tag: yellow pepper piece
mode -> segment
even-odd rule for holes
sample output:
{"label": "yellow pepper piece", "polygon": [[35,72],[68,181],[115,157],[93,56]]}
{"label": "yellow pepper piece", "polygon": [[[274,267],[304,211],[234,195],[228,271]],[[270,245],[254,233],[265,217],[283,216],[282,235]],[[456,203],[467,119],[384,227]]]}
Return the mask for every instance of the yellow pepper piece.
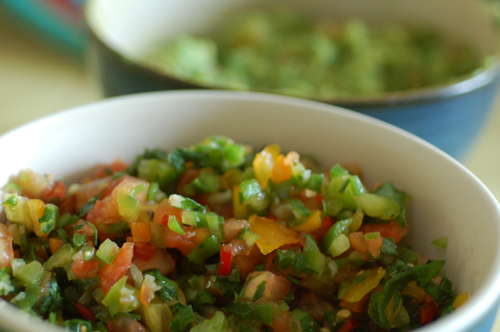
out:
{"label": "yellow pepper piece", "polygon": [[277,145],[269,145],[264,148],[261,152],[257,153],[253,161],[254,174],[257,180],[263,189],[268,189],[268,182],[272,175],[275,161],[278,156],[280,152],[280,147]]}
{"label": "yellow pepper piece", "polygon": [[260,236],[256,241],[257,246],[260,250],[262,254],[266,255],[279,248],[284,245],[291,244],[295,244],[300,242],[300,238],[299,234],[283,225],[276,220],[268,218],[253,215],[250,219],[250,230]]}
{"label": "yellow pepper piece", "polygon": [[322,224],[321,211],[317,210],[314,210],[311,215],[307,218],[305,222],[294,227],[293,228],[294,230],[302,232],[311,232],[321,227]]}
{"label": "yellow pepper piece", "polygon": [[237,185],[233,187],[232,195],[233,205],[233,213],[236,218],[244,218],[248,215],[247,207],[240,202],[240,189],[239,185]]}
{"label": "yellow pepper piece", "polygon": [[358,302],[378,285],[385,275],[386,271],[380,267],[361,272],[362,280],[351,285],[342,297],[342,299],[348,302],[353,303]]}
{"label": "yellow pepper piece", "polygon": [[453,303],[453,308],[457,309],[459,307],[466,303],[469,299],[470,295],[467,293],[463,293],[465,292],[458,294]]}
{"label": "yellow pepper piece", "polygon": [[38,237],[46,237],[47,235],[48,234],[44,234],[41,230],[41,226],[39,220],[43,215],[45,210],[45,203],[42,201],[38,199],[28,199],[27,204],[33,230]]}
{"label": "yellow pepper piece", "polygon": [[402,290],[401,294],[407,295],[412,297],[416,299],[416,300],[420,302],[424,301],[425,298],[427,294],[415,281],[412,281],[408,283],[408,285]]}
{"label": "yellow pepper piece", "polygon": [[288,162],[287,161],[285,157],[285,156],[280,154],[276,159],[272,170],[271,179],[274,183],[280,183],[289,180],[292,176],[292,164]]}

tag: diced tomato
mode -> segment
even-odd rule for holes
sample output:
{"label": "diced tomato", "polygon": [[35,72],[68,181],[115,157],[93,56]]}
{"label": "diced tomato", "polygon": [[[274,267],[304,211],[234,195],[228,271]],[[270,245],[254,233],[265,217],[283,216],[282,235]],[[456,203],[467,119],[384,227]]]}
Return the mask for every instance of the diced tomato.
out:
{"label": "diced tomato", "polygon": [[262,262],[265,256],[261,252],[256,245],[254,245],[237,255],[233,257],[233,263],[240,273],[241,277],[246,277],[250,272],[254,271],[255,267]]}
{"label": "diced tomato", "polygon": [[351,318],[346,321],[345,321],[341,327],[338,331],[339,332],[349,332],[353,330],[357,327],[357,322],[353,319]]}
{"label": "diced tomato", "polygon": [[183,211],[182,210],[172,206],[167,199],[165,199],[160,202],[156,209],[156,210],[153,221],[166,227],[170,216],[174,216],[179,222],[179,224],[182,220],[182,215]]}
{"label": "diced tomato", "polygon": [[226,219],[223,225],[224,241],[229,242],[231,241],[239,235],[243,230],[244,228],[249,226],[249,224],[246,220],[240,219]]}
{"label": "diced tomato", "polygon": [[134,252],[134,243],[126,242],[122,246],[118,254],[112,263],[104,266],[99,272],[101,283],[101,287],[105,293],[112,287],[114,283],[127,273],[132,263],[133,256]]}
{"label": "diced tomato", "polygon": [[277,302],[283,300],[289,292],[291,287],[290,281],[284,277],[273,273],[269,271],[254,271],[246,277],[246,282],[242,292],[242,297],[252,301],[261,284],[265,281],[265,287],[262,296],[257,301],[258,303],[267,302]]}
{"label": "diced tomato", "polygon": [[58,238],[49,238],[49,247],[52,254],[54,254],[64,243],[64,241]]}
{"label": "diced tomato", "polygon": [[74,232],[74,234],[81,234],[85,236],[89,245],[93,247],[93,242],[95,234],[95,230],[90,223],[84,220],[79,220],[78,222],[72,225],[72,228]]}
{"label": "diced tomato", "polygon": [[101,200],[98,200],[93,207],[89,212],[86,217],[87,220],[95,224],[108,224],[116,222],[120,220],[120,218],[118,214],[118,210],[116,205],[109,196]]}
{"label": "diced tomato", "polygon": [[118,159],[107,165],[101,165],[97,166],[92,175],[93,178],[100,178],[108,176],[113,173],[115,172],[119,172],[124,170],[128,167],[127,164],[120,159]]}
{"label": "diced tomato", "polygon": [[76,211],[76,196],[74,195],[70,195],[65,197],[59,205],[61,215],[66,213],[70,214],[74,214]]}
{"label": "diced tomato", "polygon": [[432,300],[423,305],[420,310],[419,317],[420,323],[423,324],[427,324],[434,320],[438,315],[439,313],[439,309],[435,302]]}
{"label": "diced tomato", "polygon": [[377,258],[380,254],[381,249],[383,242],[383,237],[381,236],[379,236],[373,239],[365,239],[368,251],[373,257]]}
{"label": "diced tomato", "polygon": [[232,249],[230,244],[221,245],[220,254],[219,274],[223,276],[226,276],[230,274],[232,269],[232,264],[233,256]]}
{"label": "diced tomato", "polygon": [[318,241],[322,238],[323,238],[325,234],[326,234],[333,223],[332,218],[328,217],[324,217],[322,220],[322,224],[320,228],[311,233],[314,238]]}
{"label": "diced tomato", "polygon": [[[163,249],[155,248],[151,255],[146,258],[140,257],[134,254],[133,263],[142,271],[154,269],[158,269],[162,274],[167,275],[171,273],[175,270],[175,262],[174,260],[167,250]],[[141,244],[143,243],[137,243],[136,247]]]}
{"label": "diced tomato", "polygon": [[392,239],[393,241],[397,243],[408,233],[408,227],[403,228],[395,221],[391,221],[387,223],[364,224],[361,228],[362,233],[379,232],[384,237]]}
{"label": "diced tomato", "polygon": [[136,222],[130,224],[131,229],[131,233],[134,240],[134,242],[149,242],[151,239],[151,233],[150,226],[149,222]]}
{"label": "diced tomato", "polygon": [[74,260],[71,266],[71,270],[76,277],[84,279],[87,278],[92,278],[97,276],[99,268],[99,264],[97,260],[94,259],[89,261],[86,261],[81,258]]}
{"label": "diced tomato", "polygon": [[278,314],[273,317],[272,326],[273,332],[288,332],[291,330],[292,318],[291,314],[288,310]]}
{"label": "diced tomato", "polygon": [[153,244],[149,243],[139,242],[140,243],[135,243],[134,248],[134,258],[138,258],[143,260],[147,260],[151,258],[155,253],[157,249]]}
{"label": "diced tomato", "polygon": [[219,205],[210,204],[209,203],[208,208],[215,213],[227,219],[228,218],[232,218],[234,213],[234,211],[232,203],[227,203],[225,204],[217,204]]}
{"label": "diced tomato", "polygon": [[0,223],[0,267],[6,267],[10,266],[10,264],[14,257],[13,242],[13,237],[7,225],[3,223]]}
{"label": "diced tomato", "polygon": [[321,210],[322,208],[322,203],[323,197],[319,194],[318,193],[311,197],[306,196],[306,190],[303,190],[298,197],[304,204],[308,209],[313,210]]}
{"label": "diced tomato", "polygon": [[197,178],[200,172],[199,170],[195,169],[187,169],[181,176],[177,185],[177,192],[184,193],[184,187],[189,184],[196,178]]}
{"label": "diced tomato", "polygon": [[45,192],[43,193],[42,197],[45,202],[51,202],[56,200],[61,201],[66,197],[66,187],[63,181],[57,181],[53,186],[53,187],[49,189]]}
{"label": "diced tomato", "polygon": [[183,253],[184,255],[188,255],[197,245],[194,240],[196,233],[190,230],[186,231],[186,234],[182,235],[175,232],[166,227],[165,230],[165,244],[167,248],[173,248],[177,249]]}
{"label": "diced tomato", "polygon": [[109,332],[146,332],[148,331],[139,321],[128,316],[122,315],[116,315],[118,316],[112,320],[114,321],[108,321],[106,325]]}
{"label": "diced tomato", "polygon": [[74,304],[75,309],[78,311],[82,318],[86,319],[84,320],[95,321],[96,319],[94,313],[88,308],[84,305],[80,303],[76,302]]}
{"label": "diced tomato", "polygon": [[366,241],[362,232],[354,232],[349,234],[349,238],[351,246],[355,251],[362,253],[368,253],[368,250]]}
{"label": "diced tomato", "polygon": [[341,307],[349,310],[352,312],[358,313],[362,313],[366,311],[366,305],[368,301],[369,297],[370,294],[366,294],[360,301],[352,303],[344,300],[341,300],[340,305]]}

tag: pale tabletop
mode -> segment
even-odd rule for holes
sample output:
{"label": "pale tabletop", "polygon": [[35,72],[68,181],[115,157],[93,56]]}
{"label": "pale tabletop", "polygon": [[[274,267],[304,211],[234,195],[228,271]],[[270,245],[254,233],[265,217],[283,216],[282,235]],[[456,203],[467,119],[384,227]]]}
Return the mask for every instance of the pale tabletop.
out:
{"label": "pale tabletop", "polygon": [[[29,121],[67,108],[97,100],[101,98],[97,84],[87,73],[84,66],[79,62],[54,50],[43,41],[37,40],[37,36],[19,27],[12,27],[12,23],[0,14],[0,39],[2,43],[0,54],[0,134]],[[473,149],[466,158],[465,163],[491,190],[498,199],[500,195],[500,98],[498,98],[494,111]],[[500,314],[492,331],[500,332]]]}

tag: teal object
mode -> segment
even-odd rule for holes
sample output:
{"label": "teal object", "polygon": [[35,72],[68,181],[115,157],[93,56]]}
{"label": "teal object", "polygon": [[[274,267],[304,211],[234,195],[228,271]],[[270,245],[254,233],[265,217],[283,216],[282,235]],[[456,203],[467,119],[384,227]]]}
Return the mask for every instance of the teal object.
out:
{"label": "teal object", "polygon": [[52,42],[57,45],[60,49],[76,57],[82,57],[87,43],[87,37],[85,31],[76,24],[72,24],[63,20],[55,11],[51,10],[49,6],[42,1],[38,0],[3,0],[3,5],[13,14],[26,22],[43,35],[47,40]]}

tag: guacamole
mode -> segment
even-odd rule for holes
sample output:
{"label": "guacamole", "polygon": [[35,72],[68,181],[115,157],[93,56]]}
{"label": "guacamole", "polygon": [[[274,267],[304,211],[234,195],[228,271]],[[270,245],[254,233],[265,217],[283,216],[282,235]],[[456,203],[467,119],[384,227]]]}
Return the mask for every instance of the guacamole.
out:
{"label": "guacamole", "polygon": [[339,22],[324,22],[314,21],[298,13],[289,11],[256,11],[246,13],[227,22],[210,36],[182,35],[154,47],[145,58],[148,63],[175,77],[210,87],[263,91],[304,97],[324,99],[375,96],[388,93],[434,86],[459,80],[472,73],[482,65],[482,59],[465,45],[456,45],[448,42],[435,31],[424,28],[413,28],[401,25],[389,24],[377,26],[355,19]]}

